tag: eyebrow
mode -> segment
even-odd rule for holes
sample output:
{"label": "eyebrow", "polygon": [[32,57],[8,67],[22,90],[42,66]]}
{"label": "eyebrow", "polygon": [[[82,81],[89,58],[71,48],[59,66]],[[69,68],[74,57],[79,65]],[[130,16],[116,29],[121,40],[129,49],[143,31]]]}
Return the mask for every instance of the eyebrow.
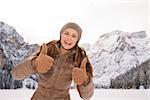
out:
{"label": "eyebrow", "polygon": [[[71,35],[75,35],[77,36],[79,35],[74,33]],[[65,30],[64,32],[70,33],[70,32]]]}

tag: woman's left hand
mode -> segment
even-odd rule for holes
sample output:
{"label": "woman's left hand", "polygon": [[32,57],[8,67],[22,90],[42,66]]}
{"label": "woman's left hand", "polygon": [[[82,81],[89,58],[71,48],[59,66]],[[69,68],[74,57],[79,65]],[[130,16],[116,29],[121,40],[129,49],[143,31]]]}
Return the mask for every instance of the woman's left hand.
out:
{"label": "woman's left hand", "polygon": [[84,58],[81,63],[80,68],[76,67],[73,67],[72,75],[72,79],[73,78],[75,83],[78,85],[80,85],[84,83],[84,81],[85,83],[87,79],[88,81],[88,76],[86,70],[86,68],[87,58]]}

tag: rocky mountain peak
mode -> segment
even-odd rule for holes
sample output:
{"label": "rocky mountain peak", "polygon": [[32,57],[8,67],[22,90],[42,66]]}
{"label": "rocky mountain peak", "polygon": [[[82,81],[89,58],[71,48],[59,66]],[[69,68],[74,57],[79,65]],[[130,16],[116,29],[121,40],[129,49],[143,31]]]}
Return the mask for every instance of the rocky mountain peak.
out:
{"label": "rocky mountain peak", "polygon": [[[17,82],[13,79],[12,80],[10,72],[12,68],[15,64],[16,64],[20,62],[31,55],[31,54],[35,52],[38,47],[38,46],[39,45],[35,44],[30,45],[29,43],[25,42],[24,41],[23,37],[17,33],[14,27],[10,26],[7,24],[3,22],[0,22],[0,88],[15,88],[19,86],[16,86]],[[22,83],[18,81],[18,84],[22,84]]]}
{"label": "rocky mountain peak", "polygon": [[117,30],[105,34],[101,36],[100,37],[94,45],[92,45],[88,52],[91,61],[94,67],[94,81],[96,85],[101,86],[109,86],[110,84],[110,79],[112,79],[119,75],[124,73],[134,67],[149,59],[150,59],[150,39],[149,39],[144,31],[135,32],[131,33],[124,32]]}

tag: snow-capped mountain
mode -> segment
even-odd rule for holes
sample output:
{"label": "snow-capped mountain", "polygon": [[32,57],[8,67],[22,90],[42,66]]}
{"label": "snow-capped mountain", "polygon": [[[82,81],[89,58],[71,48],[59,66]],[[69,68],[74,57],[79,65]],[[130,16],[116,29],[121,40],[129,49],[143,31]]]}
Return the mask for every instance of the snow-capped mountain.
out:
{"label": "snow-capped mountain", "polygon": [[32,45],[28,45],[30,44],[25,42],[24,41],[23,37],[19,35],[13,27],[8,25],[3,22],[0,22],[0,88],[14,88],[21,87],[21,82],[17,81],[16,81],[13,79],[12,78],[10,72],[13,66],[18,63],[20,62],[31,55],[38,47],[38,45],[36,44]]}
{"label": "snow-capped mountain", "polygon": [[110,83],[110,80],[113,79],[119,75],[124,73],[134,67],[149,59],[150,59],[150,39],[149,39],[144,31],[129,33],[117,30],[105,34],[99,37],[98,41],[93,45],[91,47],[88,51],[89,57],[94,68],[94,82],[96,86],[101,87],[109,87]]}

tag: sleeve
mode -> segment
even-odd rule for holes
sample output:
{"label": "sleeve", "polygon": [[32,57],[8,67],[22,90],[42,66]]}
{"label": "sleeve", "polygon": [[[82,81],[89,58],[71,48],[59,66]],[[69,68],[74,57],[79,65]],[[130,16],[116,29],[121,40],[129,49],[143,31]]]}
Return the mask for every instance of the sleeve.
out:
{"label": "sleeve", "polygon": [[39,54],[41,49],[41,47],[39,47],[36,53],[35,53],[30,57],[26,59],[22,62],[18,64],[15,65],[11,71],[12,77],[17,80],[21,80],[26,78],[34,73],[36,73],[36,69],[34,63],[35,60]]}
{"label": "sleeve", "polygon": [[[92,66],[89,61],[89,59],[86,64],[86,68],[87,76],[89,77],[88,80],[81,85],[77,85],[77,89],[81,98],[84,99],[89,99],[93,96],[94,92],[94,88],[95,88],[92,78],[93,80],[93,70]],[[88,58],[86,54],[87,60]]]}
{"label": "sleeve", "polygon": [[94,92],[94,84],[92,80],[86,85],[82,84],[83,85],[77,85],[77,89],[81,98],[84,99],[89,99],[93,96]]}
{"label": "sleeve", "polygon": [[34,58],[35,60],[36,56],[31,56],[33,57],[28,58],[22,62],[14,66],[14,67],[11,72],[13,78],[17,80],[21,80],[26,78],[34,73],[36,73],[36,70],[33,64]]}

